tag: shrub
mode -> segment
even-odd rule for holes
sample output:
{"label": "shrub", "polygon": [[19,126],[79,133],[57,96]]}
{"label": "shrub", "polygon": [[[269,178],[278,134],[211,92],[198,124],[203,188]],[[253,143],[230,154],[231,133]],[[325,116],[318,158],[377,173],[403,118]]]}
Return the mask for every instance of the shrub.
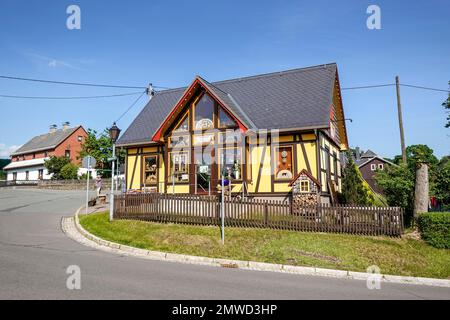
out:
{"label": "shrub", "polygon": [[60,174],[60,178],[65,179],[63,180],[77,179],[78,169],[79,168],[75,165],[71,163],[68,163],[61,168]]}
{"label": "shrub", "polygon": [[431,245],[437,248],[445,248],[450,249],[450,212],[446,212],[444,213],[425,213],[420,215],[418,222],[420,231],[423,239]]}

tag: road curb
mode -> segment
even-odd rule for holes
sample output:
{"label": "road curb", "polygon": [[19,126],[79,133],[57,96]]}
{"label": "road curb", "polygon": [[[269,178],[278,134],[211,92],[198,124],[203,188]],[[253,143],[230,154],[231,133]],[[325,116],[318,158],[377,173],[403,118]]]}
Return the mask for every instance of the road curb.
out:
{"label": "road curb", "polygon": [[[79,212],[84,207],[80,207],[73,218],[75,230],[85,238],[91,241],[95,244],[95,248],[105,251],[113,251],[114,253],[141,258],[163,261],[219,267],[258,271],[274,272],[315,276],[330,277],[342,279],[363,280],[373,279],[374,274],[370,273],[309,267],[275,264],[268,263],[217,258],[203,257],[147,250],[119,244],[102,239],[90,233],[83,228],[79,222]],[[390,283],[420,285],[443,287],[450,287],[450,280],[429,278],[399,276],[389,275],[380,275],[381,282]],[[63,225],[63,230],[67,235],[68,231]],[[61,222],[64,226],[65,221]]]}

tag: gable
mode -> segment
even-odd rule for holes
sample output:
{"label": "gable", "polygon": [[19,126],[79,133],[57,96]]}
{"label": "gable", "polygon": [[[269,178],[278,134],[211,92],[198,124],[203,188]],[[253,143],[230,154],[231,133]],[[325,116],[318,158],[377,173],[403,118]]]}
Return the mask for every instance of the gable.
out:
{"label": "gable", "polygon": [[[187,109],[192,105],[198,106],[200,108],[205,103],[209,103],[210,107],[213,102],[217,103],[220,109],[225,111],[229,118],[233,119],[243,133],[247,130],[247,126],[243,122],[231,109],[233,109],[229,105],[224,102],[216,95],[214,91],[209,88],[198,76],[178,101],[164,121],[162,123],[152,138],[153,141],[161,141],[165,133],[173,127],[175,121],[181,117],[184,117]],[[207,119],[194,119],[194,129],[199,130],[201,129],[195,121],[205,120]]]}

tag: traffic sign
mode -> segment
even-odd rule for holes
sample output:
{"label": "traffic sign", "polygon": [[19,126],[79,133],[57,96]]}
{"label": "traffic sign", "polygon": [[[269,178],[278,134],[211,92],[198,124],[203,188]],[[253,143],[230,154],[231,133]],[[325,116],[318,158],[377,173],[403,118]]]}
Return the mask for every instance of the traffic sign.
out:
{"label": "traffic sign", "polygon": [[87,156],[82,159],[82,167],[86,169],[90,169],[95,168],[96,164],[96,161],[94,157],[90,156]]}

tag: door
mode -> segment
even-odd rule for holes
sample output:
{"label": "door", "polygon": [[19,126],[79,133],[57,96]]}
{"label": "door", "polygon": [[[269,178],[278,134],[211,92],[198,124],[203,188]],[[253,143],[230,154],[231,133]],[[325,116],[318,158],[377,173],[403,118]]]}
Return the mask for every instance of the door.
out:
{"label": "door", "polygon": [[194,182],[195,194],[211,194],[213,186],[213,167],[214,151],[209,148],[202,148],[198,150],[195,150],[194,157],[194,171],[195,173],[194,178]]}

